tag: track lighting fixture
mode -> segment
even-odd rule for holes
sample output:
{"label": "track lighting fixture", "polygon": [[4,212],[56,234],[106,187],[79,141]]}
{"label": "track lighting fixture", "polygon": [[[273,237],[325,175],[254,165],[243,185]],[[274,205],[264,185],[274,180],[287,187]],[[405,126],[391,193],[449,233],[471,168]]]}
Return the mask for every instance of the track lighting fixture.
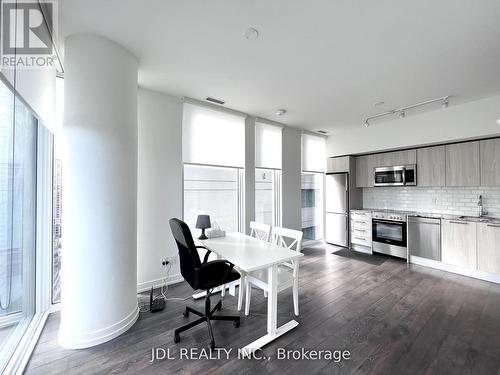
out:
{"label": "track lighting fixture", "polygon": [[406,117],[407,110],[427,105],[432,103],[441,102],[441,106],[443,109],[449,107],[449,102],[450,96],[442,97],[422,102],[412,105],[391,110],[385,112],[370,116],[365,118],[364,125],[366,128],[370,125],[369,121],[377,118],[392,115],[398,115],[402,119]]}

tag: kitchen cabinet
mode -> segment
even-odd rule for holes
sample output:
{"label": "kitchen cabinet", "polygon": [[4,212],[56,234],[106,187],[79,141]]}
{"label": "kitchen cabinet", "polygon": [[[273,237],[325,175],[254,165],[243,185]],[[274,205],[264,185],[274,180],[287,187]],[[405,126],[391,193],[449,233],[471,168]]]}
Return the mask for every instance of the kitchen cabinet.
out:
{"label": "kitchen cabinet", "polygon": [[350,210],[350,229],[351,247],[353,250],[357,250],[365,252],[371,252],[372,244],[372,213],[368,211]]}
{"label": "kitchen cabinet", "polygon": [[416,164],[416,150],[414,149],[412,150],[398,151],[379,154],[372,155],[373,159],[373,166],[377,167],[398,166],[412,164]]}
{"label": "kitchen cabinet", "polygon": [[445,154],[445,146],[437,146],[433,147],[422,148],[417,150],[417,186],[427,187],[434,186],[445,186],[446,167]]}
{"label": "kitchen cabinet", "polygon": [[500,224],[486,223],[477,223],[477,250],[478,270],[491,273],[500,274]]}
{"label": "kitchen cabinet", "polygon": [[373,171],[373,155],[365,155],[361,156],[356,156],[356,187],[362,188],[367,187],[373,187],[373,182],[374,178]]}
{"label": "kitchen cabinet", "polygon": [[470,142],[446,145],[446,186],[456,186],[460,187],[469,186],[480,186],[480,162],[479,141],[475,142]]}
{"label": "kitchen cabinet", "polygon": [[477,252],[477,226],[475,222],[448,220],[442,220],[441,235],[442,245],[441,243],[442,258],[442,262],[448,264],[474,270],[477,268],[476,256]]}
{"label": "kitchen cabinet", "polygon": [[336,173],[349,172],[350,170],[350,156],[343,156],[345,157],[340,157],[328,158],[327,161],[327,173]]}
{"label": "kitchen cabinet", "polygon": [[500,139],[494,139],[490,140],[486,140],[480,141],[480,154],[481,176],[481,186],[500,186]]}

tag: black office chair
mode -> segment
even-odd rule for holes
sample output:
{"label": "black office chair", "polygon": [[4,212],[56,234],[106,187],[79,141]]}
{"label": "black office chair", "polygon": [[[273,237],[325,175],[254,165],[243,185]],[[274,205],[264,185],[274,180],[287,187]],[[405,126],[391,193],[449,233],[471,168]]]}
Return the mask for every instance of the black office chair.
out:
{"label": "black office chair", "polygon": [[[203,313],[187,306],[183,314],[187,318],[190,312],[200,317],[200,318],[185,325],[179,328],[174,331],[174,343],[180,342],[180,333],[204,322],[207,323],[210,340],[210,345],[211,349],[215,349],[215,342],[213,334],[210,320],[225,320],[234,322],[235,327],[239,327],[240,323],[240,316],[220,316],[214,315],[216,310],[221,310],[223,301],[219,301],[211,310],[210,296],[214,288],[239,279],[240,275],[237,271],[233,269],[234,265],[228,261],[222,260],[216,260],[208,262],[208,257],[211,251],[202,246],[195,246],[190,230],[186,223],[178,219],[174,218],[169,220],[170,226],[179,251],[180,266],[181,274],[194,290],[200,289],[206,291],[205,306],[205,312]],[[199,256],[197,248],[205,248],[207,252],[202,263]]]}

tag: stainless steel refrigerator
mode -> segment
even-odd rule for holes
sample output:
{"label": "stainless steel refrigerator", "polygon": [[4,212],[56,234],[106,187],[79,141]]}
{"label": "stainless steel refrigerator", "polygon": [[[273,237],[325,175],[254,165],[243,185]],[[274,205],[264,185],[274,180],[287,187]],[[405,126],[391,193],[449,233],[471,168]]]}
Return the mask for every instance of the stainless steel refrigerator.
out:
{"label": "stainless steel refrigerator", "polygon": [[348,173],[341,173],[337,174],[326,174],[326,198],[325,202],[326,214],[326,242],[332,244],[345,247],[348,247],[348,225],[349,221],[348,210],[348,196],[349,192],[348,177]]}

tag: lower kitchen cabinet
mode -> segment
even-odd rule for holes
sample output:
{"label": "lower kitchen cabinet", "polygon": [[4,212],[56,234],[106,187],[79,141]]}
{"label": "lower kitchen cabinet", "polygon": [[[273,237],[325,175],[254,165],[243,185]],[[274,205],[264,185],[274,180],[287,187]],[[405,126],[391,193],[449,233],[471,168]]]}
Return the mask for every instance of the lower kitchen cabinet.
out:
{"label": "lower kitchen cabinet", "polygon": [[447,220],[442,220],[442,262],[448,264],[474,270],[477,268],[477,226],[475,222]]}
{"label": "lower kitchen cabinet", "polygon": [[477,248],[478,270],[481,271],[491,273],[500,274],[500,224],[480,223],[477,226]]}

